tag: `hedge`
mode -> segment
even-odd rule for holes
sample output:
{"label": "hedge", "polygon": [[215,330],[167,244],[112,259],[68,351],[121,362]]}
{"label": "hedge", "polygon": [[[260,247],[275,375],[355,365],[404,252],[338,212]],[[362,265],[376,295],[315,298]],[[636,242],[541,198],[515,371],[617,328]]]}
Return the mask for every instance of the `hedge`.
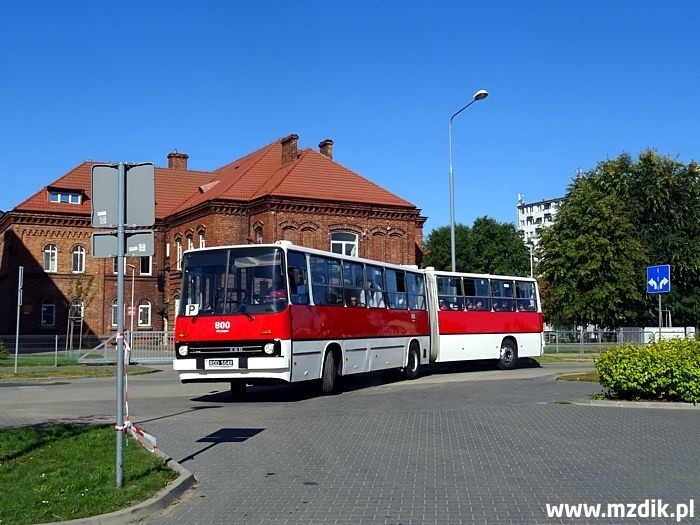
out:
{"label": "hedge", "polygon": [[700,341],[689,339],[673,339],[652,343],[647,345],[631,344],[613,347],[603,353],[595,363],[601,385],[608,389],[605,394],[608,398],[627,400],[657,400],[689,402],[694,404],[700,402]]}

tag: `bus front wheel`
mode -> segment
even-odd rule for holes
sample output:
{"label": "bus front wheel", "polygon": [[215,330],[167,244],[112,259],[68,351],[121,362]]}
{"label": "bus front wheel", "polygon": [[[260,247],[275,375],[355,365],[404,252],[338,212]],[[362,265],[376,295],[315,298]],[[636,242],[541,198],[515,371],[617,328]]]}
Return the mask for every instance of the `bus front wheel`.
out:
{"label": "bus front wheel", "polygon": [[322,372],[321,391],[323,395],[329,395],[336,392],[338,379],[338,370],[336,362],[335,355],[331,350],[326,355]]}
{"label": "bus front wheel", "polygon": [[518,360],[517,353],[517,348],[514,342],[509,339],[507,339],[502,342],[500,352],[500,357],[498,360],[497,367],[502,370],[511,370],[515,368]]}

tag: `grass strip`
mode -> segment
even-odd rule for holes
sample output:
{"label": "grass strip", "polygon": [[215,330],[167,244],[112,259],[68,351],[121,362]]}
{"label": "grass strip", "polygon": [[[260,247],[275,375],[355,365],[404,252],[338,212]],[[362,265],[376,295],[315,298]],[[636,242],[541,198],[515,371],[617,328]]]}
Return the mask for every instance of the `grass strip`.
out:
{"label": "grass strip", "polygon": [[566,374],[558,375],[556,380],[569,381],[577,381],[584,382],[599,383],[599,377],[597,371],[592,371],[590,372],[582,373]]}
{"label": "grass strip", "polygon": [[92,516],[114,511],[148,499],[178,476],[167,466],[162,458],[149,452],[130,439],[124,439],[123,483],[121,488],[116,488],[116,435],[112,426],[64,424],[47,426],[19,427],[0,430],[0,514],[3,523],[26,524],[61,521]]}

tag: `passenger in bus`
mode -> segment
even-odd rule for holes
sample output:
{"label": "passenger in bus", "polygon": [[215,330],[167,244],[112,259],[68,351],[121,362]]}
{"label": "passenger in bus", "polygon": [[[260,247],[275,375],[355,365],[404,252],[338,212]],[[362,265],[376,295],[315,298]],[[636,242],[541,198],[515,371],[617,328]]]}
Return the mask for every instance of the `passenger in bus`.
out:
{"label": "passenger in bus", "polygon": [[483,310],[485,309],[482,301],[481,300],[477,300],[475,307],[476,310]]}
{"label": "passenger in bus", "polygon": [[444,311],[447,310],[448,310],[448,308],[443,299],[439,299],[439,309]]}
{"label": "passenger in bus", "polygon": [[496,301],[494,301],[494,310],[497,311],[512,311],[512,307],[509,301],[507,300],[503,300],[499,303]]}
{"label": "passenger in bus", "polygon": [[354,295],[350,296],[347,305],[350,307],[355,307],[359,306],[356,295],[355,297]]}
{"label": "passenger in bus", "polygon": [[286,301],[286,290],[279,288],[281,289],[270,289],[264,300],[264,304],[270,304],[281,301]]}
{"label": "passenger in bus", "polygon": [[474,310],[475,308],[474,304],[470,301],[468,301],[466,306],[466,310]]}

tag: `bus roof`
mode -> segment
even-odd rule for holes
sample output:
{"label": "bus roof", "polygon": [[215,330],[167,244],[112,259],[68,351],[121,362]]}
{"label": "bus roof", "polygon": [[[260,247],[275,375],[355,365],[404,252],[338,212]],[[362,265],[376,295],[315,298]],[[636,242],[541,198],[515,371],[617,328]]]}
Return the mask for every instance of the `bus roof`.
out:
{"label": "bus roof", "polygon": [[285,251],[291,250],[295,250],[310,254],[340,259],[346,261],[363,263],[371,265],[380,265],[384,267],[400,270],[419,273],[423,271],[414,266],[403,265],[352,256],[296,245],[289,241],[278,241],[275,243],[269,243],[259,244],[255,243],[234,245],[226,245],[202,248],[195,248],[186,250],[182,255],[196,252],[205,251],[212,251],[233,249],[256,248],[272,248],[281,249]]}

